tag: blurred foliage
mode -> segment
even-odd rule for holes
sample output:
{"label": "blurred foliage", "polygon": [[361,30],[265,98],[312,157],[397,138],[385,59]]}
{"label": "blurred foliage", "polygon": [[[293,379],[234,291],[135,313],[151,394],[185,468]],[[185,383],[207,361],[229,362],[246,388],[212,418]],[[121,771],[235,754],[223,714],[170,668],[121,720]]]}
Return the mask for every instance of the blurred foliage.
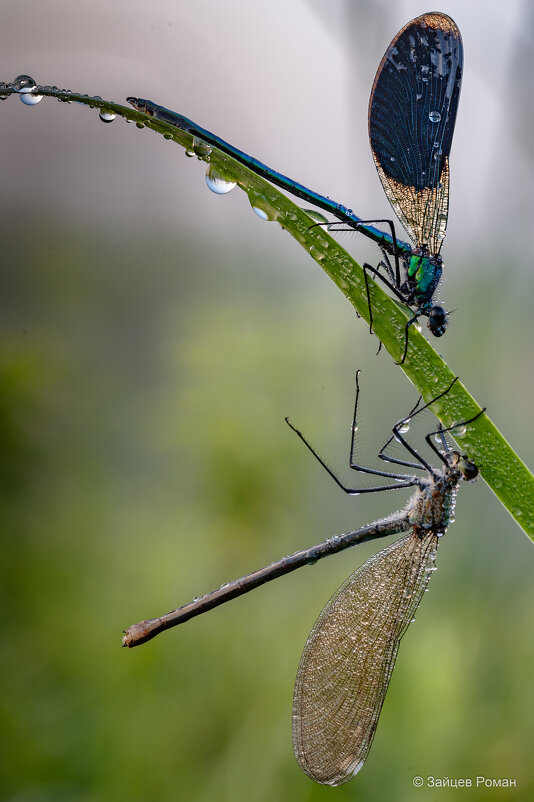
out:
{"label": "blurred foliage", "polygon": [[[459,493],[457,519],[442,542],[430,591],[403,643],[370,757],[358,779],[335,791],[312,784],[299,770],[291,754],[291,686],[306,635],[329,594],[377,547],[369,544],[276,582],[132,651],[120,649],[121,629],[141,618],[158,614],[287,553],[372,520],[404,504],[403,493],[349,500],[332,484],[282,421],[289,414],[335,468],[346,466],[355,368],[362,368],[362,414],[358,447],[370,462],[392,424],[415,400],[388,357],[375,357],[376,343],[327,279],[294,249],[283,264],[240,242],[229,249],[211,239],[164,238],[131,232],[73,231],[55,220],[25,228],[13,220],[4,238],[0,373],[1,509],[4,531],[1,577],[1,712],[3,743],[0,777],[3,798],[20,802],[120,800],[245,800],[394,799],[498,799],[505,791],[412,789],[412,776],[518,778],[514,799],[533,798],[534,701],[526,689],[533,660],[531,545],[480,481]],[[470,383],[527,463],[534,452],[531,356],[518,333],[530,315],[528,296],[512,279],[503,284],[496,264],[488,266],[485,287],[468,284],[469,273],[457,265],[461,287],[448,280],[447,293],[460,306],[443,348],[470,371]]]}

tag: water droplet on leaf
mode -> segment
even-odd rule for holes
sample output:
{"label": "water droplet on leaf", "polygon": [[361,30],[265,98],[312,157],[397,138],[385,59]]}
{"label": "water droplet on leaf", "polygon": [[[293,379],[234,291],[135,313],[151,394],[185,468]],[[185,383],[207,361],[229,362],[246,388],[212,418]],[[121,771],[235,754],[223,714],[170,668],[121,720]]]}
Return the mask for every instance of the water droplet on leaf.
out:
{"label": "water droplet on leaf", "polygon": [[212,147],[207,143],[203,140],[195,137],[193,139],[193,149],[196,155],[200,158],[205,158],[210,155],[212,151]]}
{"label": "water droplet on leaf", "polygon": [[12,84],[17,91],[20,99],[24,104],[29,106],[38,104],[42,100],[43,96],[38,94],[33,94],[33,91],[36,87],[36,82],[28,75],[23,74],[16,77]]}
{"label": "water droplet on leaf", "polygon": [[235,182],[229,181],[222,177],[220,173],[213,166],[209,166],[205,176],[206,184],[211,191],[220,195],[228,193],[235,188],[236,184]]}
{"label": "water droplet on leaf", "polygon": [[266,211],[265,211],[259,207],[255,206],[251,206],[254,212],[260,219],[265,220],[269,220],[269,217]]}
{"label": "water droplet on leaf", "polygon": [[276,220],[278,216],[278,212],[271,207],[265,196],[257,192],[249,192],[248,198],[254,212],[261,220],[272,221]]}
{"label": "water droplet on leaf", "polygon": [[455,427],[452,431],[452,435],[456,438],[461,438],[465,436],[467,431],[467,427],[463,424],[456,426]]}
{"label": "water droplet on leaf", "polygon": [[327,218],[323,215],[315,210],[305,208],[302,210],[316,222],[322,224],[327,224],[328,222]]}
{"label": "water droplet on leaf", "polygon": [[113,121],[116,117],[116,113],[110,110],[101,109],[99,115],[100,120],[105,123],[109,123]]}

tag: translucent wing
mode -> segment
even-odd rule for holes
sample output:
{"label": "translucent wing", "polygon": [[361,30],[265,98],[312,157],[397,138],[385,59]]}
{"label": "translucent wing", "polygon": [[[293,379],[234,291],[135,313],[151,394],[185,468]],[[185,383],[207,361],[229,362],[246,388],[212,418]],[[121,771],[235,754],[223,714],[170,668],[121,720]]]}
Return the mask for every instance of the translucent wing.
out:
{"label": "translucent wing", "polygon": [[449,180],[449,157],[460,92],[463,62],[463,48],[460,32],[452,19],[444,14],[435,12],[422,15],[406,25],[391,42],[379,66],[371,92],[369,110],[369,135],[374,161],[385,192],[395,212],[418,247],[427,248],[431,255],[438,255],[445,236],[448,212]]}
{"label": "translucent wing", "polygon": [[296,758],[304,772],[317,782],[337,786],[347,781],[359,771],[370,749],[396,657],[400,640],[413,617],[434,566],[438,538],[431,532],[421,538],[415,529],[371,558],[345,581],[323,609],[309,636],[302,655],[295,684],[293,712],[293,741]]}

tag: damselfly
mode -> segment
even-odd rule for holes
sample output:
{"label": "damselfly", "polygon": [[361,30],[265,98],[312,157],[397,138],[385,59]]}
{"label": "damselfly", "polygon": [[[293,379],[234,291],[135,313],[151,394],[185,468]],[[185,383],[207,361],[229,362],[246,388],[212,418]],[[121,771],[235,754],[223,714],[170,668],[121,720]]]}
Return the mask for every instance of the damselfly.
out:
{"label": "damselfly", "polygon": [[[137,623],[125,631],[123,646],[131,647],[144,643],[163,631],[186,621],[280,576],[365,541],[400,533],[405,535],[371,558],[346,580],[326,605],[312,629],[302,654],[295,685],[293,713],[293,742],[297,761],[308,776],[321,784],[338,785],[347,781],[361,769],[371,746],[402,636],[412,620],[433,571],[438,543],[453,516],[457,489],[460,480],[473,480],[479,472],[475,464],[450,446],[445,434],[460,426],[465,427],[484,411],[461,424],[446,429],[441,426],[426,436],[426,442],[444,465],[441,469],[433,467],[405,438],[406,423],[443,397],[453,385],[422,407],[418,402],[408,415],[394,425],[391,436],[378,454],[383,460],[413,471],[424,471],[426,476],[368,468],[355,462],[355,436],[359,392],[358,375],[350,451],[350,467],[356,471],[390,480],[386,484],[355,489],[346,487],[317,454],[299,430],[289,424],[345,493],[355,495],[411,487],[416,488],[404,509],[360,529],[331,538],[316,546],[295,553],[219,588],[166,615]],[[393,440],[404,446],[410,458],[401,460],[385,451]]]}
{"label": "damselfly", "polygon": [[[442,272],[441,247],[445,236],[448,213],[449,183],[449,158],[460,92],[463,62],[463,50],[460,32],[453,20],[443,13],[431,12],[416,18],[403,27],[390,44],[379,66],[371,92],[369,108],[369,136],[374,161],[387,197],[415,245],[397,239],[393,220],[362,220],[350,209],[281,174],[180,114],[144,99],[129,97],[128,102],[141,112],[177,127],[227,154],[256,173],[301,199],[334,215],[344,226],[362,233],[374,241],[382,250],[383,258],[376,268],[365,264],[366,272],[382,280],[398,299],[415,311],[406,325],[403,363],[407,352],[409,327],[421,316],[427,316],[429,330],[437,337],[444,335],[447,323],[447,314],[442,306],[432,303]],[[391,233],[384,233],[370,223],[387,223]],[[333,223],[330,228],[339,230],[340,223]],[[372,312],[369,300],[370,324],[372,331]]]}

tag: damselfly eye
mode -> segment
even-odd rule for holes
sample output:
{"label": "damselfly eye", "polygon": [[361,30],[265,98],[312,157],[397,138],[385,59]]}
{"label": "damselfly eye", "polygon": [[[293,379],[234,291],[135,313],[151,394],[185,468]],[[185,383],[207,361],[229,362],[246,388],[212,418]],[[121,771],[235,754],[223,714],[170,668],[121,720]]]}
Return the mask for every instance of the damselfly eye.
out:
{"label": "damselfly eye", "polygon": [[431,308],[428,317],[428,327],[433,335],[439,337],[444,334],[447,326],[447,315],[445,309],[440,306],[435,306]]}
{"label": "damselfly eye", "polygon": [[474,462],[468,459],[466,455],[459,456],[458,464],[458,468],[462,474],[463,478],[467,481],[470,481],[474,479],[478,476],[478,468]]}

